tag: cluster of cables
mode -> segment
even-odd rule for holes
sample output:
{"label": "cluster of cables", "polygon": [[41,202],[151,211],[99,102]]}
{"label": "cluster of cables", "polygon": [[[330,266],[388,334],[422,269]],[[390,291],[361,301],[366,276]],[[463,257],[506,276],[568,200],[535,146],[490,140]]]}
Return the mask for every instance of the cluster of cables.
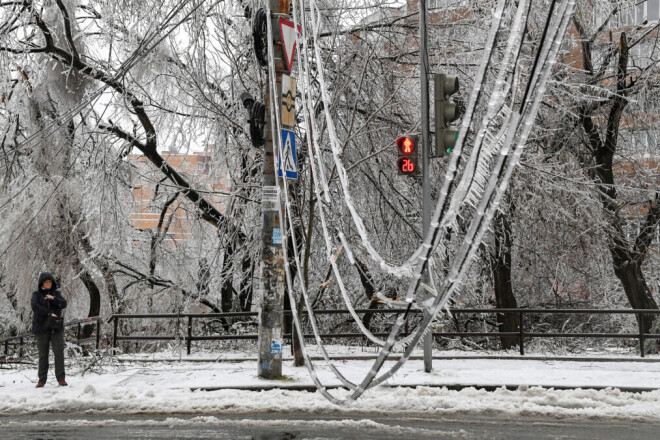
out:
{"label": "cluster of cables", "polygon": [[245,91],[241,93],[240,98],[244,107],[248,111],[251,142],[254,147],[262,147],[265,143],[265,105],[261,102],[255,100],[249,92]]}
{"label": "cluster of cables", "polygon": [[[411,278],[406,297],[407,306],[395,323],[385,341],[378,339],[362,326],[357,314],[351,313],[361,331],[382,348],[370,370],[359,385],[347,380],[331,362],[321,340],[304,282],[298,272],[300,290],[316,340],[326,363],[341,382],[351,391],[347,398],[341,399],[330,394],[320,381],[302,338],[302,328],[296,308],[289,259],[300,265],[295,227],[286,229],[294,242],[293,254],[283,245],[284,265],[293,318],[298,334],[302,352],[311,378],[324,397],[336,404],[345,405],[354,401],[367,390],[392,377],[409,358],[418,342],[431,329],[432,321],[460,285],[497,209],[530,132],[555,59],[575,5],[575,0],[553,0],[536,60],[529,77],[525,98],[517,110],[506,105],[507,97],[516,91],[515,71],[531,2],[523,0],[511,6],[515,14],[504,57],[496,66],[500,72],[492,97],[481,92],[488,71],[494,67],[493,51],[503,28],[503,15],[509,0],[499,0],[493,15],[493,20],[464,119],[432,219],[430,233],[402,266],[390,266],[370,243],[366,228],[351,198],[347,172],[342,162],[342,145],[329,110],[331,100],[321,67],[315,80],[320,88],[327,131],[344,203],[347,207],[360,236],[362,246],[383,271],[396,275]],[[307,41],[307,29],[312,29],[312,50],[301,52],[298,58],[299,81],[302,85],[304,125],[312,131],[306,136],[311,159],[310,167],[316,196],[330,204],[328,186],[321,155],[319,128],[314,116],[311,64],[323,65],[323,59],[319,48],[320,12],[315,0],[298,0],[293,2],[294,21],[298,16],[297,11],[310,11],[308,20],[306,14],[301,14],[302,33],[301,41]],[[431,254],[440,243],[443,230],[452,224],[464,202],[476,208],[462,243],[449,267],[449,273],[440,286],[423,286],[432,293],[432,297],[421,303],[421,307],[428,310],[415,333],[401,340],[396,339],[406,320],[411,307],[420,307],[414,296],[421,283],[421,275],[431,262]],[[319,204],[320,219],[326,246],[326,253],[346,305],[352,311],[352,305],[333,255],[334,242],[329,231],[323,204]],[[488,110],[481,125],[473,151],[466,162],[461,153],[477,105],[485,105]],[[270,96],[270,110],[274,153],[282,155],[280,137],[281,116],[274,96]],[[280,209],[280,217],[293,224],[291,201],[287,180],[280,181],[287,210]],[[396,345],[404,347],[403,356],[386,372],[377,377],[386,359]],[[272,45],[268,44],[268,66],[272,94],[276,89]],[[355,261],[347,241],[340,232],[339,238],[351,262]],[[500,130],[493,134],[485,128],[492,122],[499,122]],[[266,20],[268,34],[272,32],[270,20]],[[552,13],[558,1],[557,13]]]}
{"label": "cluster of cables", "polygon": [[252,27],[252,32],[254,47],[254,52],[259,63],[262,68],[267,68],[268,64],[268,45],[267,30],[268,26],[267,22],[268,12],[263,8],[258,10],[253,18]]}
{"label": "cluster of cables", "polygon": [[[245,91],[239,96],[244,106],[248,113],[249,131],[252,145],[257,148],[263,147],[265,143],[265,114],[266,110],[265,106],[262,102],[255,100],[249,92]],[[268,49],[269,39],[267,38],[269,25],[268,20],[269,13],[266,9],[260,8],[255,14],[252,20],[252,33],[255,55],[260,66],[266,70],[268,67]]]}

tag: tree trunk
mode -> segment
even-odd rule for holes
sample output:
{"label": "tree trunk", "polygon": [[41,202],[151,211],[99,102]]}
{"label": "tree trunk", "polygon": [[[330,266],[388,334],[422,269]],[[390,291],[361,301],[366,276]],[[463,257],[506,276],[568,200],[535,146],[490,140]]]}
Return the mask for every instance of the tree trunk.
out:
{"label": "tree trunk", "polygon": [[[657,227],[658,219],[660,212],[660,204],[657,198],[649,203],[648,212],[645,223],[641,225],[641,230],[633,244],[626,240],[621,217],[614,202],[616,195],[615,189],[610,189],[609,194],[604,194],[605,189],[601,189],[603,204],[604,209],[610,220],[612,231],[608,245],[610,250],[615,274],[620,281],[632,309],[658,309],[657,304],[646,281],[641,267],[646,257],[653,233]],[[648,314],[643,317],[643,328],[645,332],[649,332],[655,315]],[[640,324],[640,315],[635,316]]]}
{"label": "tree trunk", "polygon": [[[283,334],[291,334],[292,346],[292,353],[294,357],[294,366],[299,367],[305,365],[302,349],[298,340],[298,333],[296,328],[293,324],[293,319],[292,315],[285,315],[283,324]],[[296,300],[296,306],[298,313],[298,318],[302,325],[302,308],[304,300],[301,293]],[[293,286],[297,273],[297,267],[293,262],[290,266],[290,274],[292,278],[291,282],[291,286]],[[290,296],[288,291],[284,298],[284,311],[291,312]],[[293,242],[290,238],[287,242],[288,250],[289,255],[293,256]]]}
{"label": "tree trunk", "polygon": [[[586,104],[580,109],[578,122],[585,133],[585,145],[594,163],[589,165],[590,176],[599,191],[604,214],[610,226],[608,245],[612,258],[615,274],[620,281],[632,308],[637,309],[658,309],[642,272],[641,266],[645,258],[660,215],[660,204],[657,197],[649,202],[649,212],[634,243],[629,242],[625,237],[623,220],[620,214],[621,203],[618,199],[614,176],[614,159],[619,140],[619,130],[622,123],[623,111],[628,103],[628,96],[634,82],[630,80],[627,70],[629,62],[629,48],[626,33],[622,32],[619,36],[617,69],[616,74],[616,94],[612,94],[608,101],[610,105],[603,137],[597,126],[598,118],[594,118],[592,108]],[[584,60],[592,60],[591,47],[578,18],[574,17],[582,42]],[[643,330],[648,333],[652,325],[652,319],[644,317]],[[640,316],[636,315],[640,325]]]}
{"label": "tree trunk", "polygon": [[[491,267],[493,275],[493,281],[496,300],[496,308],[518,308],[512,287],[511,276],[511,247],[512,243],[511,226],[507,215],[499,211],[494,219],[495,241],[494,249],[491,255]],[[518,314],[506,313],[501,313],[497,315],[499,332],[518,332],[520,323]],[[502,348],[507,349],[517,346],[519,342],[517,336],[501,336],[501,342]]]}
{"label": "tree trunk", "polygon": [[[302,348],[298,340],[298,333],[296,328],[293,324],[293,319],[291,315],[284,315],[283,332],[285,334],[291,334],[292,342],[292,353],[294,357],[294,366],[298,367],[306,365],[303,357]],[[301,294],[296,302],[296,306],[298,313],[298,318],[302,324],[302,315],[303,299]],[[291,312],[291,306],[288,293],[284,298],[284,312]]]}
{"label": "tree trunk", "polygon": [[242,263],[242,274],[239,286],[239,298],[240,306],[242,311],[251,311],[254,287],[253,279],[254,271],[254,266],[252,260],[249,256],[244,256]]}
{"label": "tree trunk", "polygon": [[[367,266],[356,258],[356,264],[361,283],[364,289],[365,295],[370,302],[368,308],[370,310],[374,310],[379,308],[379,304],[378,300],[374,299],[375,295],[375,290],[372,279]],[[373,312],[366,312],[362,320],[363,325],[369,330],[371,320],[373,316]]]}
{"label": "tree trunk", "polygon": [[[370,322],[373,315],[373,313],[367,312],[363,317],[363,321],[362,319],[363,324],[367,329],[371,331],[370,326]],[[367,308],[370,310],[373,310],[378,309],[379,303],[377,300],[372,299],[369,304]]]}
{"label": "tree trunk", "polygon": [[[293,237],[289,233],[286,244],[290,262],[289,273],[291,276],[290,284],[292,288],[295,284],[296,277],[300,269],[293,258],[294,254],[294,250],[300,255],[302,251],[302,247],[304,243],[305,232],[302,226],[302,220],[293,225],[297,239],[297,249],[294,249]],[[300,344],[297,330],[292,321],[293,317],[290,314],[287,318],[285,315],[283,330],[284,333],[291,333],[292,341],[292,350],[294,358],[294,366],[298,367],[306,365]],[[289,183],[292,211],[292,218],[301,220],[301,217],[297,203],[300,186],[296,183]],[[302,291],[296,300],[296,307],[298,311],[298,317],[302,327],[302,309],[304,302]],[[289,296],[296,297],[290,292],[286,292],[284,300],[284,306],[285,310],[291,310],[291,306]],[[307,285],[308,280],[306,275],[303,271],[303,282]],[[282,221],[283,228],[286,228],[286,222]],[[285,217],[289,214],[284,210]]]}
{"label": "tree trunk", "polygon": [[233,296],[233,287],[232,283],[233,279],[232,266],[234,250],[231,244],[228,244],[226,248],[223,260],[222,274],[224,278],[221,288],[221,308],[223,312],[231,312]]}
{"label": "tree trunk", "polygon": [[[85,286],[88,292],[90,300],[88,315],[88,317],[98,317],[100,314],[100,291],[97,285],[93,280],[91,275],[88,271],[84,270],[80,275],[81,280]],[[93,333],[95,328],[95,324],[88,324],[82,327],[81,336],[82,339],[90,338]]]}
{"label": "tree trunk", "polygon": [[[624,262],[615,262],[615,274],[622,284],[627,297],[633,309],[657,309],[658,305],[654,299],[639,264],[633,260],[629,260]],[[651,328],[654,320],[658,315],[650,314],[645,314],[643,319],[642,326],[645,333],[650,333]],[[640,316],[636,315],[639,325]]]}
{"label": "tree trunk", "polygon": [[[304,357],[302,352],[302,348],[297,338],[297,334],[293,334],[294,338],[292,340],[292,346],[294,358],[294,366],[299,367],[304,366],[305,362]],[[302,324],[303,309],[302,309],[304,300],[301,294],[297,301],[298,318]]]}

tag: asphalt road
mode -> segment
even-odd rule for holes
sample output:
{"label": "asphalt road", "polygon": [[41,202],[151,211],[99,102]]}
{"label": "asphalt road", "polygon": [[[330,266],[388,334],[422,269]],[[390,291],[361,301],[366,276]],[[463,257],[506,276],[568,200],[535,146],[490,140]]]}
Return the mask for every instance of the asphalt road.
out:
{"label": "asphalt road", "polygon": [[0,439],[62,440],[157,439],[243,439],[249,440],[356,439],[362,440],[383,439],[473,439],[493,440],[596,439],[657,440],[659,427],[653,424],[624,420],[566,419],[521,416],[513,417],[499,414],[435,416],[420,414],[393,415],[379,414],[314,414],[253,413],[249,414],[224,414],[184,415],[166,414],[116,415],[47,414],[22,416],[0,416]]}

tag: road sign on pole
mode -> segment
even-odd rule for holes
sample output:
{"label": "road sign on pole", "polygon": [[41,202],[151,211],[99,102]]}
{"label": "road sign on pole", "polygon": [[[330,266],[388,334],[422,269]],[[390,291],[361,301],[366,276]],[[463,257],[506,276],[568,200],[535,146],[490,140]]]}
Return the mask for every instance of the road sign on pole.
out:
{"label": "road sign on pole", "polygon": [[296,26],[293,22],[281,17],[278,20],[285,59],[285,63],[290,73],[292,71],[293,61],[295,55],[297,35],[302,31],[300,25]]}
{"label": "road sign on pole", "polygon": [[281,81],[281,105],[282,125],[289,128],[293,128],[295,124],[295,98],[296,82],[295,78],[289,77],[288,75],[282,74]]}
{"label": "road sign on pole", "polygon": [[282,146],[281,157],[278,157],[278,175],[281,177],[285,176],[290,179],[298,179],[298,174],[297,159],[295,141],[295,134],[293,131],[282,129],[281,134]]}

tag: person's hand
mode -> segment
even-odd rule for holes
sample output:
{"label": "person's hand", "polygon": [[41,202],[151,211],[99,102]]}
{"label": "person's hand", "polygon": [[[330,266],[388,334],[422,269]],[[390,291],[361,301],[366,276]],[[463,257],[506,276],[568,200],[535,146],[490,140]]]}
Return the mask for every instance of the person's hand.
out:
{"label": "person's hand", "polygon": [[55,298],[52,295],[48,294],[44,297],[48,300],[52,300]]}
{"label": "person's hand", "polygon": [[51,313],[51,316],[55,317],[56,319],[57,317],[57,315],[55,313]]}

